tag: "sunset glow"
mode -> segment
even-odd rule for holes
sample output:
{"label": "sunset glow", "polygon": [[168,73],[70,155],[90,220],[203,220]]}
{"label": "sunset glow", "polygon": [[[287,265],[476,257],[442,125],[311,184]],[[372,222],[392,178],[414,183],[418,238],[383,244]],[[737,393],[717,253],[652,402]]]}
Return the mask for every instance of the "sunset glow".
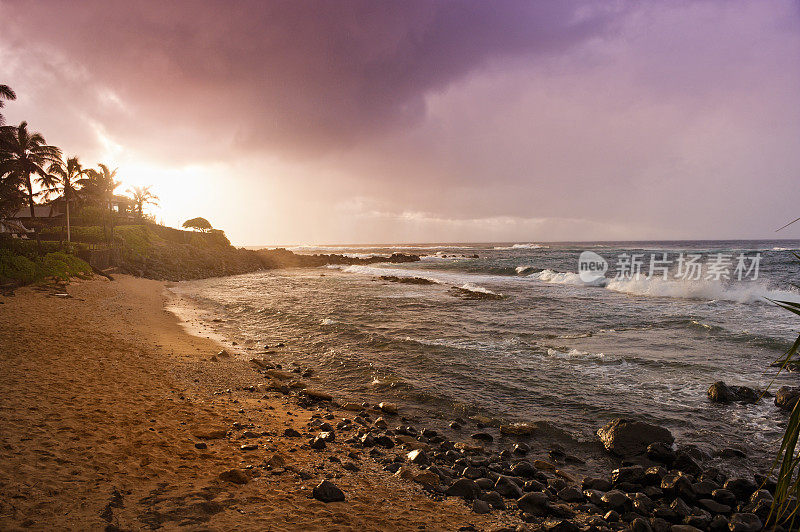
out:
{"label": "sunset glow", "polygon": [[[759,213],[785,212],[796,197],[800,128],[800,26],[796,3],[772,0],[754,3],[704,2],[613,4],[569,2],[532,4],[519,12],[506,2],[490,18],[465,16],[461,27],[449,27],[434,14],[460,10],[457,3],[442,2],[428,8],[395,5],[390,14],[371,12],[351,26],[359,7],[351,3],[322,9],[282,3],[264,7],[208,3],[180,15],[178,6],[143,4],[122,9],[100,1],[82,11],[61,4],[2,2],[0,51],[4,77],[21,96],[6,112],[11,123],[23,117],[70,153],[81,153],[86,161],[114,161],[125,184],[149,183],[171,205],[169,213],[155,213],[171,223],[210,209],[235,242],[245,244],[320,242],[452,241],[679,238],[766,236],[782,223]],[[179,18],[181,30],[192,35],[192,46],[180,47],[163,28]],[[97,28],[91,34],[63,30],[81,25]],[[298,20],[291,36],[280,29],[287,20]],[[31,33],[42,35],[36,46],[26,46]]]}
{"label": "sunset glow", "polygon": [[92,530],[474,532],[788,532],[800,530],[800,337],[800,0],[0,0],[0,530]]}

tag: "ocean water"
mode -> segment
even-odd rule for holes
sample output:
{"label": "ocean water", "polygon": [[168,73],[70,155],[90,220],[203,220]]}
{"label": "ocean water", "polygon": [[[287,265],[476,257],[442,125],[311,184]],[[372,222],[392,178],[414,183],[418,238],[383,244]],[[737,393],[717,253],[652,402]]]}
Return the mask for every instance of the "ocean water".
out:
{"label": "ocean water", "polygon": [[[264,352],[260,346],[284,342],[287,347],[266,356],[279,363],[297,362],[316,369],[324,386],[341,397],[361,401],[397,400],[407,413],[427,417],[442,426],[456,415],[480,416],[496,423],[550,421],[577,442],[592,442],[597,429],[614,417],[623,416],[654,422],[671,428],[679,443],[695,443],[708,452],[733,445],[748,453],[747,467],[762,468],[768,464],[787,417],[767,399],[756,405],[714,405],[706,399],[706,390],[713,381],[763,388],[797,383],[798,374],[780,374],[769,365],[788,349],[800,329],[800,319],[770,303],[768,299],[800,300],[800,293],[791,283],[800,282],[800,263],[790,251],[800,247],[799,241],[532,243],[302,247],[292,249],[298,253],[344,253],[360,256],[398,252],[425,254],[419,263],[278,270],[180,283],[173,290],[195,301],[207,316],[226,320],[217,329],[254,355]],[[651,252],[677,260],[679,254],[701,254],[705,263],[720,253],[731,255],[733,280],[706,278],[706,269],[699,280],[676,279],[677,262],[670,267],[667,279],[646,277]],[[585,284],[578,275],[578,256],[589,249],[610,262],[608,279]],[[620,253],[644,255],[642,278],[613,280]],[[733,270],[740,253],[749,258],[760,253],[758,278],[737,279]],[[428,280],[427,284],[392,282],[379,278],[387,275]]]}

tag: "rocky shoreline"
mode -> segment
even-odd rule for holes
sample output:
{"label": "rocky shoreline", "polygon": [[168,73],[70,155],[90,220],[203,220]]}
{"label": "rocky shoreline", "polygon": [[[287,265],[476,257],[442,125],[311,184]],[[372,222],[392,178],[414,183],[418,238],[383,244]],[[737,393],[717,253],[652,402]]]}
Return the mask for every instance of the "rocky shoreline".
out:
{"label": "rocky shoreline", "polygon": [[[386,402],[375,404],[339,401],[326,391],[308,387],[314,368],[286,367],[259,356],[249,362],[264,381],[243,391],[259,394],[279,394],[312,414],[306,426],[286,429],[282,437],[296,441],[299,447],[331,455],[327,458],[348,470],[358,470],[360,460],[375,461],[387,474],[421,486],[432,499],[456,498],[478,515],[498,513],[518,524],[496,530],[596,531],[691,532],[696,530],[746,532],[762,530],[769,516],[775,482],[763,477],[728,477],[717,468],[707,464],[710,457],[692,445],[675,446],[675,439],[668,429],[639,421],[616,419],[598,430],[599,441],[618,466],[606,475],[580,478],[569,467],[583,460],[556,447],[549,450],[547,460],[533,458],[541,443],[522,427],[501,427],[500,433],[516,440],[502,449],[492,445],[497,431],[471,419],[454,419],[449,427],[465,434],[462,439],[449,438],[424,423],[418,425],[403,415],[403,405]],[[311,495],[321,501],[347,503],[347,493],[337,488],[335,478],[321,481]],[[717,458],[741,458],[734,448],[717,454]],[[216,358],[231,356],[223,350]]]}

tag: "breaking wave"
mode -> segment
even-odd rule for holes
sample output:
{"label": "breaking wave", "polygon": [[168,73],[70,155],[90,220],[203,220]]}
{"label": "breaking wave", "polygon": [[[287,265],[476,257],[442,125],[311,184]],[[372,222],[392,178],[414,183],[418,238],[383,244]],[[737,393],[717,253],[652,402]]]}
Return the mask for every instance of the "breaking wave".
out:
{"label": "breaking wave", "polygon": [[457,288],[463,290],[487,296],[494,296],[498,298],[503,297],[502,294],[497,293],[484,287],[479,286],[471,283],[467,283]]}
{"label": "breaking wave", "polygon": [[492,249],[496,250],[504,250],[527,249],[548,249],[549,246],[538,244],[528,243],[523,244],[514,244],[510,246],[497,246]]}
{"label": "breaking wave", "polygon": [[546,269],[527,276],[529,278],[548,283],[581,286],[598,286],[616,292],[640,296],[704,300],[718,300],[745,304],[750,303],[766,303],[768,299],[800,302],[800,292],[776,289],[754,281],[725,284],[721,282],[701,280],[696,281],[666,280],[659,278],[622,279],[602,278],[590,283],[584,282],[576,272],[559,272]]}
{"label": "breaking wave", "polygon": [[750,281],[738,283],[725,284],[713,281],[682,281],[658,279],[643,279],[609,280],[606,286],[608,290],[635,295],[687,299],[714,300],[728,301],[738,303],[766,303],[768,299],[793,301],[800,302],[800,293],[792,291],[777,290],[756,282]]}
{"label": "breaking wave", "polygon": [[422,272],[416,271],[391,268],[383,268],[359,265],[327,265],[326,268],[331,269],[337,269],[347,273],[352,273],[368,275],[379,277],[384,277],[388,276],[403,279],[422,279],[435,284],[444,284],[442,280],[425,275],[421,275]]}
{"label": "breaking wave", "polygon": [[527,277],[529,278],[548,283],[557,284],[561,284],[581,286],[605,286],[607,282],[607,279],[601,278],[596,281],[589,283],[584,282],[577,273],[569,272],[558,272],[548,269],[533,273]]}

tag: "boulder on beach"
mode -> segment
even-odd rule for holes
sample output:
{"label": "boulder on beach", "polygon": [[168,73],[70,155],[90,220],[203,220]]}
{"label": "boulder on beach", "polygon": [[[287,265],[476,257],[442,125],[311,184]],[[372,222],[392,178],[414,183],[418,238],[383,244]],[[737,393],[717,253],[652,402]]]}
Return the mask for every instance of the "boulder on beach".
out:
{"label": "boulder on beach", "polygon": [[759,400],[760,393],[752,388],[745,386],[730,386],[722,381],[716,381],[707,389],[707,396],[710,401],[723,404],[728,404],[732,402],[738,402],[750,404],[755,403]]}
{"label": "boulder on beach", "polygon": [[430,465],[430,460],[424,451],[424,450],[419,449],[411,451],[407,455],[407,460],[412,463],[420,465]]}
{"label": "boulder on beach", "polygon": [[477,498],[482,491],[476,482],[469,479],[463,478],[455,481],[446,491],[446,495],[460,497],[469,500]]}
{"label": "boulder on beach", "polygon": [[670,445],[674,444],[674,438],[669,430],[663,427],[643,422],[620,418],[616,418],[597,431],[598,435],[606,450],[616,455],[625,457],[644,454],[651,443],[660,442]]}
{"label": "boulder on beach", "polygon": [[783,410],[789,411],[793,410],[800,397],[800,387],[794,387],[782,386],[777,392],[775,396],[774,404]]}
{"label": "boulder on beach", "polygon": [[332,395],[322,391],[309,389],[304,389],[299,395],[304,396],[314,401],[330,401],[333,399]]}
{"label": "boulder on beach", "polygon": [[223,472],[219,474],[219,479],[223,481],[242,485],[248,483],[250,479],[246,472],[240,469],[232,469]]}
{"label": "boulder on beach", "polygon": [[648,458],[654,461],[666,464],[670,464],[676,459],[676,454],[671,445],[661,442],[655,442],[647,446],[646,453]]}
{"label": "boulder on beach", "polygon": [[497,480],[494,487],[494,491],[498,492],[502,497],[519,499],[523,494],[522,490],[517,483],[507,476],[500,475]]}
{"label": "boulder on beach", "polygon": [[270,377],[282,381],[287,380],[285,381],[291,380],[295,377],[290,373],[275,369],[270,369],[265,372],[265,374]]}
{"label": "boulder on beach", "polygon": [[333,483],[327,480],[324,480],[312,489],[312,496],[316,499],[326,503],[334,502],[345,501],[345,494]]}
{"label": "boulder on beach", "polygon": [[378,404],[378,408],[385,413],[390,414],[396,415],[398,412],[398,408],[396,404],[387,402],[382,402]]}
{"label": "boulder on beach", "polygon": [[517,507],[522,511],[527,514],[542,516],[548,514],[549,500],[546,494],[542,492],[528,492],[517,500]]}
{"label": "boulder on beach", "polygon": [[493,436],[488,433],[484,432],[480,432],[473,434],[471,437],[474,439],[487,442],[491,442],[494,440]]}
{"label": "boulder on beach", "polygon": [[762,523],[760,519],[757,515],[750,513],[736,513],[731,516],[730,521],[729,528],[731,532],[757,532],[762,530]]}

